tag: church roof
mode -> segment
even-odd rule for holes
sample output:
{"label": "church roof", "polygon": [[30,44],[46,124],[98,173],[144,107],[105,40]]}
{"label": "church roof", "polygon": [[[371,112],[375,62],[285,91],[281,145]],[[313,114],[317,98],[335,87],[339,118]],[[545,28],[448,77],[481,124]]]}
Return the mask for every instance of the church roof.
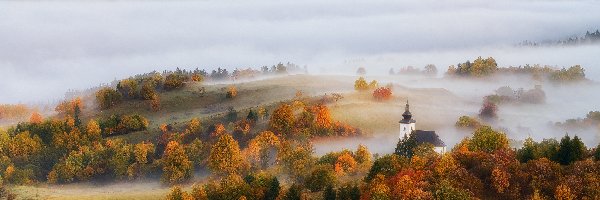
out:
{"label": "church roof", "polygon": [[435,146],[436,147],[443,147],[447,146],[445,144],[434,131],[417,130],[413,132],[413,133],[418,144],[427,143],[429,143]]}

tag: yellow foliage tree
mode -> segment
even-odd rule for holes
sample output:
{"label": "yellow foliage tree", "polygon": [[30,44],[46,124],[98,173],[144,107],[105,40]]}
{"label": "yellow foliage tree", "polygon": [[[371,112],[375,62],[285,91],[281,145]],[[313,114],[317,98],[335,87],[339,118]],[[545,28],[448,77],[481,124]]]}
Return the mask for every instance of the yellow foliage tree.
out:
{"label": "yellow foliage tree", "polygon": [[185,153],[184,149],[178,142],[174,141],[170,141],[167,145],[162,158],[163,170],[162,181],[168,183],[174,184],[189,179],[192,175],[193,166],[191,161],[190,161]]}
{"label": "yellow foliage tree", "polygon": [[209,157],[208,165],[210,169],[214,172],[218,174],[233,174],[241,171],[245,164],[244,159],[241,154],[238,143],[234,140],[232,136],[228,134],[224,134],[219,137],[217,142],[212,146]]}
{"label": "yellow foliage tree", "polygon": [[270,131],[263,131],[253,139],[249,141],[248,148],[249,154],[251,158],[254,162],[252,163],[259,166],[256,166],[262,169],[267,168],[270,161],[274,160],[275,157],[272,156],[274,152],[279,151],[280,145],[280,141],[278,137],[274,133]]}
{"label": "yellow foliage tree", "polygon": [[355,171],[357,163],[350,153],[346,152],[338,157],[336,162],[335,165],[335,169],[336,173],[341,173],[339,174],[347,173],[351,173]]}

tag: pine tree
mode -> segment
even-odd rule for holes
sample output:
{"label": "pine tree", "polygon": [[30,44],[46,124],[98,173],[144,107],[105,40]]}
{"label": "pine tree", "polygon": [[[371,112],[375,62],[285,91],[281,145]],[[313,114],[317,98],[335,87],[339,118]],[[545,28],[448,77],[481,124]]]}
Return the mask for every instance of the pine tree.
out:
{"label": "pine tree", "polygon": [[557,153],[557,161],[562,165],[567,165],[571,163],[574,160],[572,152],[572,146],[570,136],[567,134],[561,139],[558,152]]}
{"label": "pine tree", "polygon": [[267,200],[274,200],[278,197],[281,187],[280,189],[280,184],[277,178],[278,177],[274,177],[271,182],[270,181],[269,187],[265,194],[264,199]]}
{"label": "pine tree", "polygon": [[584,144],[578,136],[575,136],[571,141],[571,148],[573,159],[571,162],[577,161],[579,160],[583,160],[585,155],[586,149],[585,145]]}
{"label": "pine tree", "polygon": [[399,141],[395,150],[395,154],[397,154],[399,156],[403,156],[408,158],[412,158],[413,154],[414,156],[414,152],[413,150],[417,145],[416,139],[414,137],[412,133],[411,132],[410,136],[406,136],[406,135],[401,139]]}
{"label": "pine tree", "polygon": [[336,200],[336,191],[333,189],[332,185],[328,185],[325,190],[323,194],[324,200]]}

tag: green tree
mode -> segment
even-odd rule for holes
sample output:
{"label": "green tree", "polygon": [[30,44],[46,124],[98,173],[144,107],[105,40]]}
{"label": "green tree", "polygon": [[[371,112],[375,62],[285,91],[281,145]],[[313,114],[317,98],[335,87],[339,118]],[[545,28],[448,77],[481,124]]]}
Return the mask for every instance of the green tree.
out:
{"label": "green tree", "polygon": [[273,178],[268,187],[265,193],[264,198],[266,200],[275,200],[279,196],[280,188],[281,190],[280,184],[277,178],[278,177],[273,177]]}
{"label": "green tree", "polygon": [[323,199],[326,200],[336,200],[336,192],[333,187],[332,185],[328,185],[323,193]]}
{"label": "green tree", "polygon": [[468,145],[469,150],[474,151],[482,151],[487,153],[491,153],[497,150],[501,149],[505,149],[509,147],[508,139],[504,133],[495,131],[489,126],[484,126],[477,129],[473,134],[473,136]]}
{"label": "green tree", "polygon": [[595,148],[594,152],[593,157],[595,161],[599,161],[600,159],[600,144],[597,144],[599,145]]}
{"label": "green tree", "polygon": [[471,199],[469,193],[465,191],[458,188],[456,188],[447,180],[443,180],[438,184],[436,185],[434,190],[433,193],[434,199],[439,200],[456,200]]}
{"label": "green tree", "polygon": [[531,160],[535,160],[535,159],[539,158],[540,154],[538,148],[538,144],[530,137],[528,137],[524,142],[523,146],[521,149],[517,150],[517,158],[518,158],[520,162],[525,163]]}
{"label": "green tree", "polygon": [[314,169],[306,179],[305,184],[306,188],[312,191],[313,192],[322,191],[326,186],[335,184],[336,179],[335,175],[332,170],[330,166],[319,166]]}
{"label": "green tree", "polygon": [[301,186],[294,184],[288,189],[288,190],[283,197],[282,200],[301,200],[302,188]]}
{"label": "green tree", "polygon": [[413,151],[418,145],[416,139],[412,133],[411,132],[410,136],[406,136],[406,135],[401,139],[398,142],[395,150],[395,154],[399,156],[403,156],[407,158],[412,158],[413,154],[414,156],[414,151]]}

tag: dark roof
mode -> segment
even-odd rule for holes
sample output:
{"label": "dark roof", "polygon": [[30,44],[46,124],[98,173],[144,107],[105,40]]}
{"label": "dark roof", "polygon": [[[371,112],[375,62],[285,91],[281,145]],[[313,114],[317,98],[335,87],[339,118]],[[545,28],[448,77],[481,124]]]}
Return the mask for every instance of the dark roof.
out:
{"label": "dark roof", "polygon": [[417,142],[417,143],[421,144],[422,143],[429,143],[435,146],[436,147],[443,147],[447,146],[445,144],[434,131],[427,131],[421,130],[417,130],[412,134],[415,134],[415,138]]}
{"label": "dark roof", "polygon": [[400,123],[407,124],[412,123],[416,123],[416,120],[412,119],[402,119],[402,120],[398,122]]}
{"label": "dark roof", "polygon": [[405,112],[402,114],[403,118],[399,123],[414,123],[417,121],[413,120],[412,119],[412,115],[410,111],[409,112],[409,107],[408,100],[405,106]]}

